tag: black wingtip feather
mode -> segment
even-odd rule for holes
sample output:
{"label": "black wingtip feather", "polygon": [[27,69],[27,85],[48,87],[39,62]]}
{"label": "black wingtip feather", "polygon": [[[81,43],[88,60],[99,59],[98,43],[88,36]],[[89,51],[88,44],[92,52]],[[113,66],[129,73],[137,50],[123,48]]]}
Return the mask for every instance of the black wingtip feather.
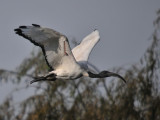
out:
{"label": "black wingtip feather", "polygon": [[27,28],[27,26],[19,26],[19,28]]}
{"label": "black wingtip feather", "polygon": [[19,28],[15,28],[17,29],[13,29],[16,31],[22,30]]}
{"label": "black wingtip feather", "polygon": [[31,24],[36,27],[40,27],[40,25],[36,24]]}
{"label": "black wingtip feather", "polygon": [[22,34],[22,30],[18,28],[13,30],[17,33],[15,34]]}

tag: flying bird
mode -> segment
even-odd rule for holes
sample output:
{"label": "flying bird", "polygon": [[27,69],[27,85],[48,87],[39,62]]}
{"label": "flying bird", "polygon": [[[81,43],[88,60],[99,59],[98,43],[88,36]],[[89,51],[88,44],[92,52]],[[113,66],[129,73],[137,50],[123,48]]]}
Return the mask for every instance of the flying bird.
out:
{"label": "flying bird", "polygon": [[88,58],[93,48],[100,39],[99,33],[98,30],[95,30],[87,36],[81,41],[81,43],[71,50],[69,43],[69,42],[66,36],[52,29],[48,28],[44,28],[39,25],[35,24],[32,24],[32,26],[20,26],[18,27],[20,28],[14,29],[15,33],[27,39],[35,45],[41,47],[43,53],[47,64],[51,70],[50,72],[44,75],[37,77],[29,83],[31,83],[41,81],[54,81],[58,79],[59,80],[73,80],[81,77],[84,76],[92,78],[100,78],[111,77],[111,76],[120,78],[121,79],[125,82],[126,82],[124,78],[118,74],[111,72],[105,70],[97,74],[90,71],[87,64]]}

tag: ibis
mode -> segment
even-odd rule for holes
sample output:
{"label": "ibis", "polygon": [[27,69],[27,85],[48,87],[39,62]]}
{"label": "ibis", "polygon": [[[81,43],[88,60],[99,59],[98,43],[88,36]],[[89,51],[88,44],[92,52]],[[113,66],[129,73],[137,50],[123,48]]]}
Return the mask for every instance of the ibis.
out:
{"label": "ibis", "polygon": [[35,82],[41,81],[45,81],[66,80],[74,80],[83,76],[89,77],[92,78],[99,78],[112,77],[110,76],[121,78],[125,83],[126,81],[123,77],[116,73],[110,72],[106,70],[96,73],[93,72],[88,69],[88,58],[93,48],[97,43],[100,39],[99,32],[98,30],[95,30],[83,39],[80,44],[75,47],[71,50],[68,39],[66,36],[52,29],[48,28],[40,27],[42,26],[35,24],[30,25],[32,26],[19,26],[18,28],[14,29],[15,33],[27,39],[35,45],[40,47],[41,48],[45,58],[47,64],[51,70],[51,71],[34,79],[30,82],[31,84]]}

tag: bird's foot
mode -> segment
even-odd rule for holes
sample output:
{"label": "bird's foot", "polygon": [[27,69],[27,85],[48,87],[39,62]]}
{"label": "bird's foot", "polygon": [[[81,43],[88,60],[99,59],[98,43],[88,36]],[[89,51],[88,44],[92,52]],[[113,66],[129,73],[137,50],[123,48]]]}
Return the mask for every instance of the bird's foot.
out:
{"label": "bird's foot", "polygon": [[34,77],[34,80],[30,81],[30,85],[31,84],[35,82],[44,81],[55,81],[56,79],[55,75],[56,76],[55,74],[49,74],[47,75],[46,75],[38,77]]}

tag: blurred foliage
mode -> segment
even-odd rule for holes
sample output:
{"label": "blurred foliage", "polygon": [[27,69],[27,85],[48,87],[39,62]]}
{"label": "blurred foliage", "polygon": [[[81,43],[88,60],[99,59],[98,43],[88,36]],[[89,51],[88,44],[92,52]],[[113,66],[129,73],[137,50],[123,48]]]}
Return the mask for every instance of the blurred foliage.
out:
{"label": "blurred foliage", "polygon": [[[31,86],[35,87],[36,91],[40,91],[39,93],[29,97],[23,101],[15,104],[11,96],[6,99],[3,104],[0,105],[0,120],[160,120],[160,54],[160,9],[157,13],[157,18],[154,22],[155,30],[152,36],[152,42],[144,54],[140,61],[127,68],[122,67],[114,69],[115,72],[124,73],[124,77],[127,81],[127,84],[125,84],[120,80],[116,80],[110,79],[108,82],[104,79],[95,79],[83,78],[72,81],[71,80],[65,81],[45,82],[40,82],[33,86],[26,85],[25,90],[30,89]],[[16,85],[25,80],[32,79],[32,76],[36,76],[40,74],[46,73],[48,69],[41,51],[37,52],[32,52],[31,56],[23,61],[21,65],[15,70],[17,72],[2,70],[0,70],[0,79],[1,83],[5,82],[6,85],[10,80]],[[14,92],[19,92],[20,88],[19,90]]]}

